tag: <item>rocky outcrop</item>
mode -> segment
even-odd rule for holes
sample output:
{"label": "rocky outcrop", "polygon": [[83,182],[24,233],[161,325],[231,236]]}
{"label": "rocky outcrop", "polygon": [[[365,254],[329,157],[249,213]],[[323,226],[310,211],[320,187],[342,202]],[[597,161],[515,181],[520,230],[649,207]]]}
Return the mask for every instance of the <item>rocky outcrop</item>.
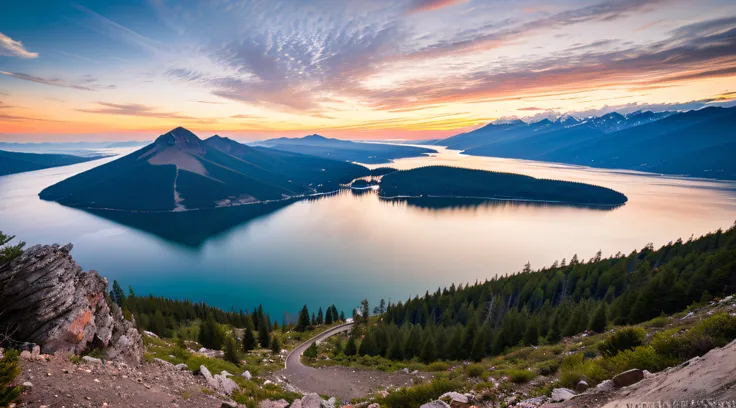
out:
{"label": "rocky outcrop", "polygon": [[119,308],[115,306],[111,309],[104,298],[108,282],[94,271],[85,272],[70,256],[71,245],[62,246],[56,245],[31,247],[13,261],[0,265],[0,333],[9,333],[12,340],[37,344],[45,354],[52,354],[59,351],[80,354],[91,348],[103,349],[107,359],[121,359],[129,363],[139,364],[143,354],[142,340],[134,324],[124,319]]}
{"label": "rocky outcrop", "polygon": [[208,369],[202,364],[199,371],[205,378],[209,386],[219,393],[227,395],[231,395],[235,391],[239,390],[238,385],[232,380],[228,377],[233,375],[223,371],[219,374],[212,375]]}
{"label": "rocky outcrop", "polygon": [[636,383],[640,381],[644,378],[644,374],[642,370],[638,369],[631,369],[614,376],[612,380],[617,387],[622,387],[631,385]]}

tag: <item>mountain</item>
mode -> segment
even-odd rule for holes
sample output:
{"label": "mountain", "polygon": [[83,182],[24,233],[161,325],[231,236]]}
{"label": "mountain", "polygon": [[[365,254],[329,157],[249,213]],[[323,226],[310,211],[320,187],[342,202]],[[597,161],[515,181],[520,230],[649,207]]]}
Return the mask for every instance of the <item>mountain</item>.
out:
{"label": "mountain", "polygon": [[325,137],[315,134],[299,138],[282,138],[272,139],[257,143],[256,145],[283,151],[311,155],[335,160],[357,162],[371,164],[385,163],[398,158],[416,157],[435,152],[434,150],[411,146],[382,144],[376,143],[362,143]]}
{"label": "mountain", "polygon": [[736,164],[720,151],[733,152],[731,144],[736,143],[736,129],[733,125],[736,109],[711,107],[700,110],[676,113],[672,112],[636,112],[626,115],[613,112],[602,116],[578,121],[570,116],[560,118],[552,123],[546,119],[535,123],[491,124],[477,130],[448,138],[436,144],[464,150],[466,154],[475,155],[568,163],[597,167],[631,169],[672,174],[728,179],[736,179]]}
{"label": "mountain", "polygon": [[29,153],[13,152],[0,150],[0,176],[61,166],[65,166],[84,162],[99,159],[106,156],[99,155],[85,157],[63,154],[47,154]]}
{"label": "mountain", "polygon": [[257,149],[217,136],[203,141],[186,129],[179,127],[157,138],[153,143],[117,160],[84,172],[44,189],[40,194],[41,199],[59,202],[64,205],[92,210],[121,210],[151,212],[179,211],[189,209],[202,209],[279,200],[338,188],[339,184],[369,174],[369,170],[357,165],[264,149]]}

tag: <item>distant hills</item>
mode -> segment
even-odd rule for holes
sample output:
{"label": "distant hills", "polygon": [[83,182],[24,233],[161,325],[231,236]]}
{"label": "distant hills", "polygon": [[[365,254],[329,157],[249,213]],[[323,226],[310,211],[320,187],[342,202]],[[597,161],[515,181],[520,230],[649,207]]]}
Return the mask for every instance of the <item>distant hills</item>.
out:
{"label": "distant hills", "polygon": [[15,152],[0,150],[0,176],[55,167],[70,165],[98,159],[106,156],[100,155],[83,157],[79,156],[63,154],[44,154]]}
{"label": "distant hills", "polygon": [[520,120],[501,123],[492,123],[474,131],[458,135],[436,142],[436,144],[462,150],[471,155],[502,157],[566,163],[606,168],[630,169],[660,173],[723,179],[736,179],[736,160],[732,159],[736,142],[736,108],[709,107],[697,111],[679,112],[637,112],[627,115],[612,113],[599,117],[578,119],[568,116],[562,117],[555,121],[545,120],[528,124]]}
{"label": "distant hills", "polygon": [[160,212],[223,207],[244,204],[269,202],[337,189],[339,184],[370,174],[367,168],[349,163],[258,147],[251,147],[217,135],[203,141],[186,129],[179,127],[159,137],[152,143],[124,157],[74,176],[41,191],[40,198],[55,201],[64,205],[92,210],[121,210],[147,212]]}
{"label": "distant hills", "polygon": [[384,198],[415,198],[419,197],[436,198],[518,200],[587,205],[616,206],[624,204],[628,199],[625,195],[612,189],[581,183],[555,180],[539,179],[524,175],[444,166],[428,166],[409,170],[392,172],[383,176],[380,183],[379,195]]}
{"label": "distant hills", "polygon": [[315,134],[299,138],[281,138],[271,139],[258,143],[257,145],[284,151],[300,153],[337,160],[373,164],[384,163],[398,158],[415,157],[434,152],[435,150],[411,146],[406,146],[371,143],[363,143],[330,138]]}

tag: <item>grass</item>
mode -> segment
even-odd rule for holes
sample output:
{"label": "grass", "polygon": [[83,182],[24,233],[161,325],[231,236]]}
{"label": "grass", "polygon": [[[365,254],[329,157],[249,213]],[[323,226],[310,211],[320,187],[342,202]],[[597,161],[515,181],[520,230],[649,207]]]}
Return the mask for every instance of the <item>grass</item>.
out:
{"label": "grass", "polygon": [[462,382],[454,381],[443,377],[439,377],[431,382],[421,384],[410,387],[405,387],[391,392],[385,397],[377,399],[377,401],[381,407],[398,408],[414,408],[437,398],[446,392],[453,391],[461,391],[463,387]]}
{"label": "grass", "polygon": [[538,375],[534,372],[529,370],[524,370],[514,369],[509,372],[508,376],[510,381],[517,384],[527,383],[536,377]]}

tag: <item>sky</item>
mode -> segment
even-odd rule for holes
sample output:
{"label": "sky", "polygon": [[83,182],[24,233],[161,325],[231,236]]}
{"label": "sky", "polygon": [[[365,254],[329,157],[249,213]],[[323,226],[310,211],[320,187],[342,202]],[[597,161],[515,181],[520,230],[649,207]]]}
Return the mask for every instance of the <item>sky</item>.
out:
{"label": "sky", "polygon": [[466,131],[500,118],[516,117],[533,119],[570,113],[581,117],[614,111],[693,109],[736,99],[736,2],[729,0],[286,0],[109,0],[68,2],[64,0],[5,1],[0,7],[0,140],[25,142],[58,141],[150,140],[176,126],[183,126],[204,137],[215,133],[240,139],[259,139],[315,133],[349,139],[434,139]]}

